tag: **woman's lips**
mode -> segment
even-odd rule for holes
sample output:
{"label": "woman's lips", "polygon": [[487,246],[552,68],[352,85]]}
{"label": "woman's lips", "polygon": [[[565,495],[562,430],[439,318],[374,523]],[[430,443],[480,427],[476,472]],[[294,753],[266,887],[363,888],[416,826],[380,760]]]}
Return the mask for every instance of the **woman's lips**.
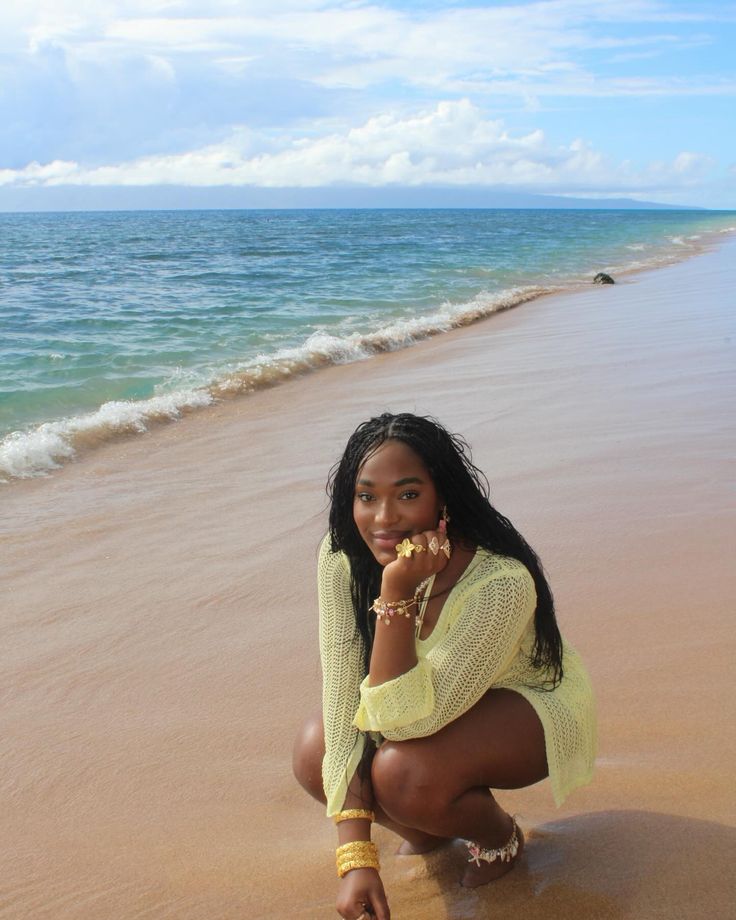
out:
{"label": "woman's lips", "polygon": [[394,551],[397,544],[410,534],[404,531],[395,531],[393,532],[377,532],[372,535],[374,544],[382,549]]}

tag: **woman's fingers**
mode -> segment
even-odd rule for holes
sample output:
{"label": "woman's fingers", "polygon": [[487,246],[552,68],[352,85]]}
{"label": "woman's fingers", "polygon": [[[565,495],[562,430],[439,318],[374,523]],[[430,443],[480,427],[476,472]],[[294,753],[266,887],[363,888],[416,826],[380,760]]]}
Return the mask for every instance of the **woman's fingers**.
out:
{"label": "woman's fingers", "polygon": [[372,911],[372,916],[377,920],[390,920],[390,910],[382,886],[381,890],[372,893],[370,907]]}
{"label": "woman's fingers", "polygon": [[442,529],[431,531],[426,531],[422,536],[425,542],[428,553],[436,562],[435,571],[441,571],[445,566],[451,555],[451,546],[445,531]]}
{"label": "woman's fingers", "polygon": [[418,574],[422,578],[428,577],[442,570],[446,565],[449,558],[448,552],[450,545],[445,532],[440,530],[432,530],[413,534],[410,539],[404,541],[405,546],[401,549],[397,548],[397,558],[407,570],[410,569]]}
{"label": "woman's fingers", "polygon": [[390,912],[384,891],[383,884],[377,871],[373,869],[363,868],[358,868],[350,871],[341,881],[336,907],[339,916],[345,920],[357,920],[362,916],[364,920],[390,920]]}
{"label": "woman's fingers", "polygon": [[406,538],[400,543],[396,545],[397,558],[403,558],[410,559],[415,556],[419,556],[423,553],[427,551],[426,539],[422,533],[417,533],[410,538]]}
{"label": "woman's fingers", "polygon": [[449,546],[446,535],[440,531],[427,531],[414,534],[397,546],[397,558],[385,566],[381,593],[385,598],[409,597],[421,582],[443,570],[449,558],[442,547]]}

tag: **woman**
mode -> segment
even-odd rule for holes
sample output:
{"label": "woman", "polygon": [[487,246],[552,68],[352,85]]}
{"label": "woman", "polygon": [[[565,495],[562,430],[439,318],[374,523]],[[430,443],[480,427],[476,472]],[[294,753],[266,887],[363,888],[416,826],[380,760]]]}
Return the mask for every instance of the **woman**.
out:
{"label": "woman", "polygon": [[562,640],[556,623],[552,596],[537,556],[508,520],[490,505],[486,480],[469,459],[465,444],[431,419],[405,414],[384,414],[357,427],[330,478],[330,527],[319,557],[320,646],[323,671],[323,716],[306,723],[294,747],[294,773],[301,784],[327,807],[337,824],[338,911],[345,920],[389,920],[389,910],[379,872],[378,855],[369,835],[373,819],[405,838],[399,853],[423,853],[454,837],[466,840],[470,856],[461,882],[468,887],[484,884],[511,869],[523,850],[524,838],[514,819],[502,809],[488,789],[521,788],[549,776],[556,804],[592,776],[595,745],[595,714],[588,678],[577,654]]}

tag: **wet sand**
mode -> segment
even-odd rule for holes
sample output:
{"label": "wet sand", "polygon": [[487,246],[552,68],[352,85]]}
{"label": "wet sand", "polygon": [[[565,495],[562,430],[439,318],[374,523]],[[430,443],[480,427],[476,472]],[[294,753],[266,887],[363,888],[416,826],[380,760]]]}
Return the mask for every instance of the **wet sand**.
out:
{"label": "wet sand", "polygon": [[463,855],[455,846],[428,857],[393,857],[397,839],[377,829],[393,920],[516,916],[530,919],[732,917],[736,831],[733,656],[734,417],[734,238],[717,250],[613,286],[548,297],[475,325],[363,363],[330,369],[94,451],[45,480],[14,483],[0,493],[1,520],[0,917],[64,920],[328,918],[334,914],[333,827],[290,777],[290,746],[301,719],[320,704],[314,563],[325,520],[324,477],[356,423],[380,410],[429,412],[467,437],[492,484],[492,498],[540,552],[555,592],[562,631],[587,661],[599,700],[600,759],[595,781],[555,810],[547,784],[498,796],[529,835],[526,856],[515,872],[490,887],[468,892],[457,886]]}

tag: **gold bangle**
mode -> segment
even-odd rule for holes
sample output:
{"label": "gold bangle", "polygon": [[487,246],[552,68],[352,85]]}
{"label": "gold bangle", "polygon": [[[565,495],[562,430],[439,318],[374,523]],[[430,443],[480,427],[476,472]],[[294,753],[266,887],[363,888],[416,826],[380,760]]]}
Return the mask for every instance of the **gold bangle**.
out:
{"label": "gold bangle", "polygon": [[371,840],[358,840],[348,842],[339,846],[336,850],[336,858],[340,859],[344,857],[346,858],[358,853],[377,851],[376,845]]}
{"label": "gold bangle", "polygon": [[347,842],[336,849],[336,864],[337,874],[341,878],[351,870],[359,868],[373,868],[380,872],[380,865],[376,845],[370,841],[360,840]]}
{"label": "gold bangle", "polygon": [[380,872],[380,865],[377,860],[363,860],[359,861],[342,864],[337,868],[337,873],[339,878],[343,878],[346,874],[354,869],[369,868],[375,869],[378,872]]}
{"label": "gold bangle", "polygon": [[375,815],[373,811],[365,809],[348,809],[340,812],[334,816],[334,823],[337,824],[347,820],[360,819],[366,819],[372,822],[375,820]]}

